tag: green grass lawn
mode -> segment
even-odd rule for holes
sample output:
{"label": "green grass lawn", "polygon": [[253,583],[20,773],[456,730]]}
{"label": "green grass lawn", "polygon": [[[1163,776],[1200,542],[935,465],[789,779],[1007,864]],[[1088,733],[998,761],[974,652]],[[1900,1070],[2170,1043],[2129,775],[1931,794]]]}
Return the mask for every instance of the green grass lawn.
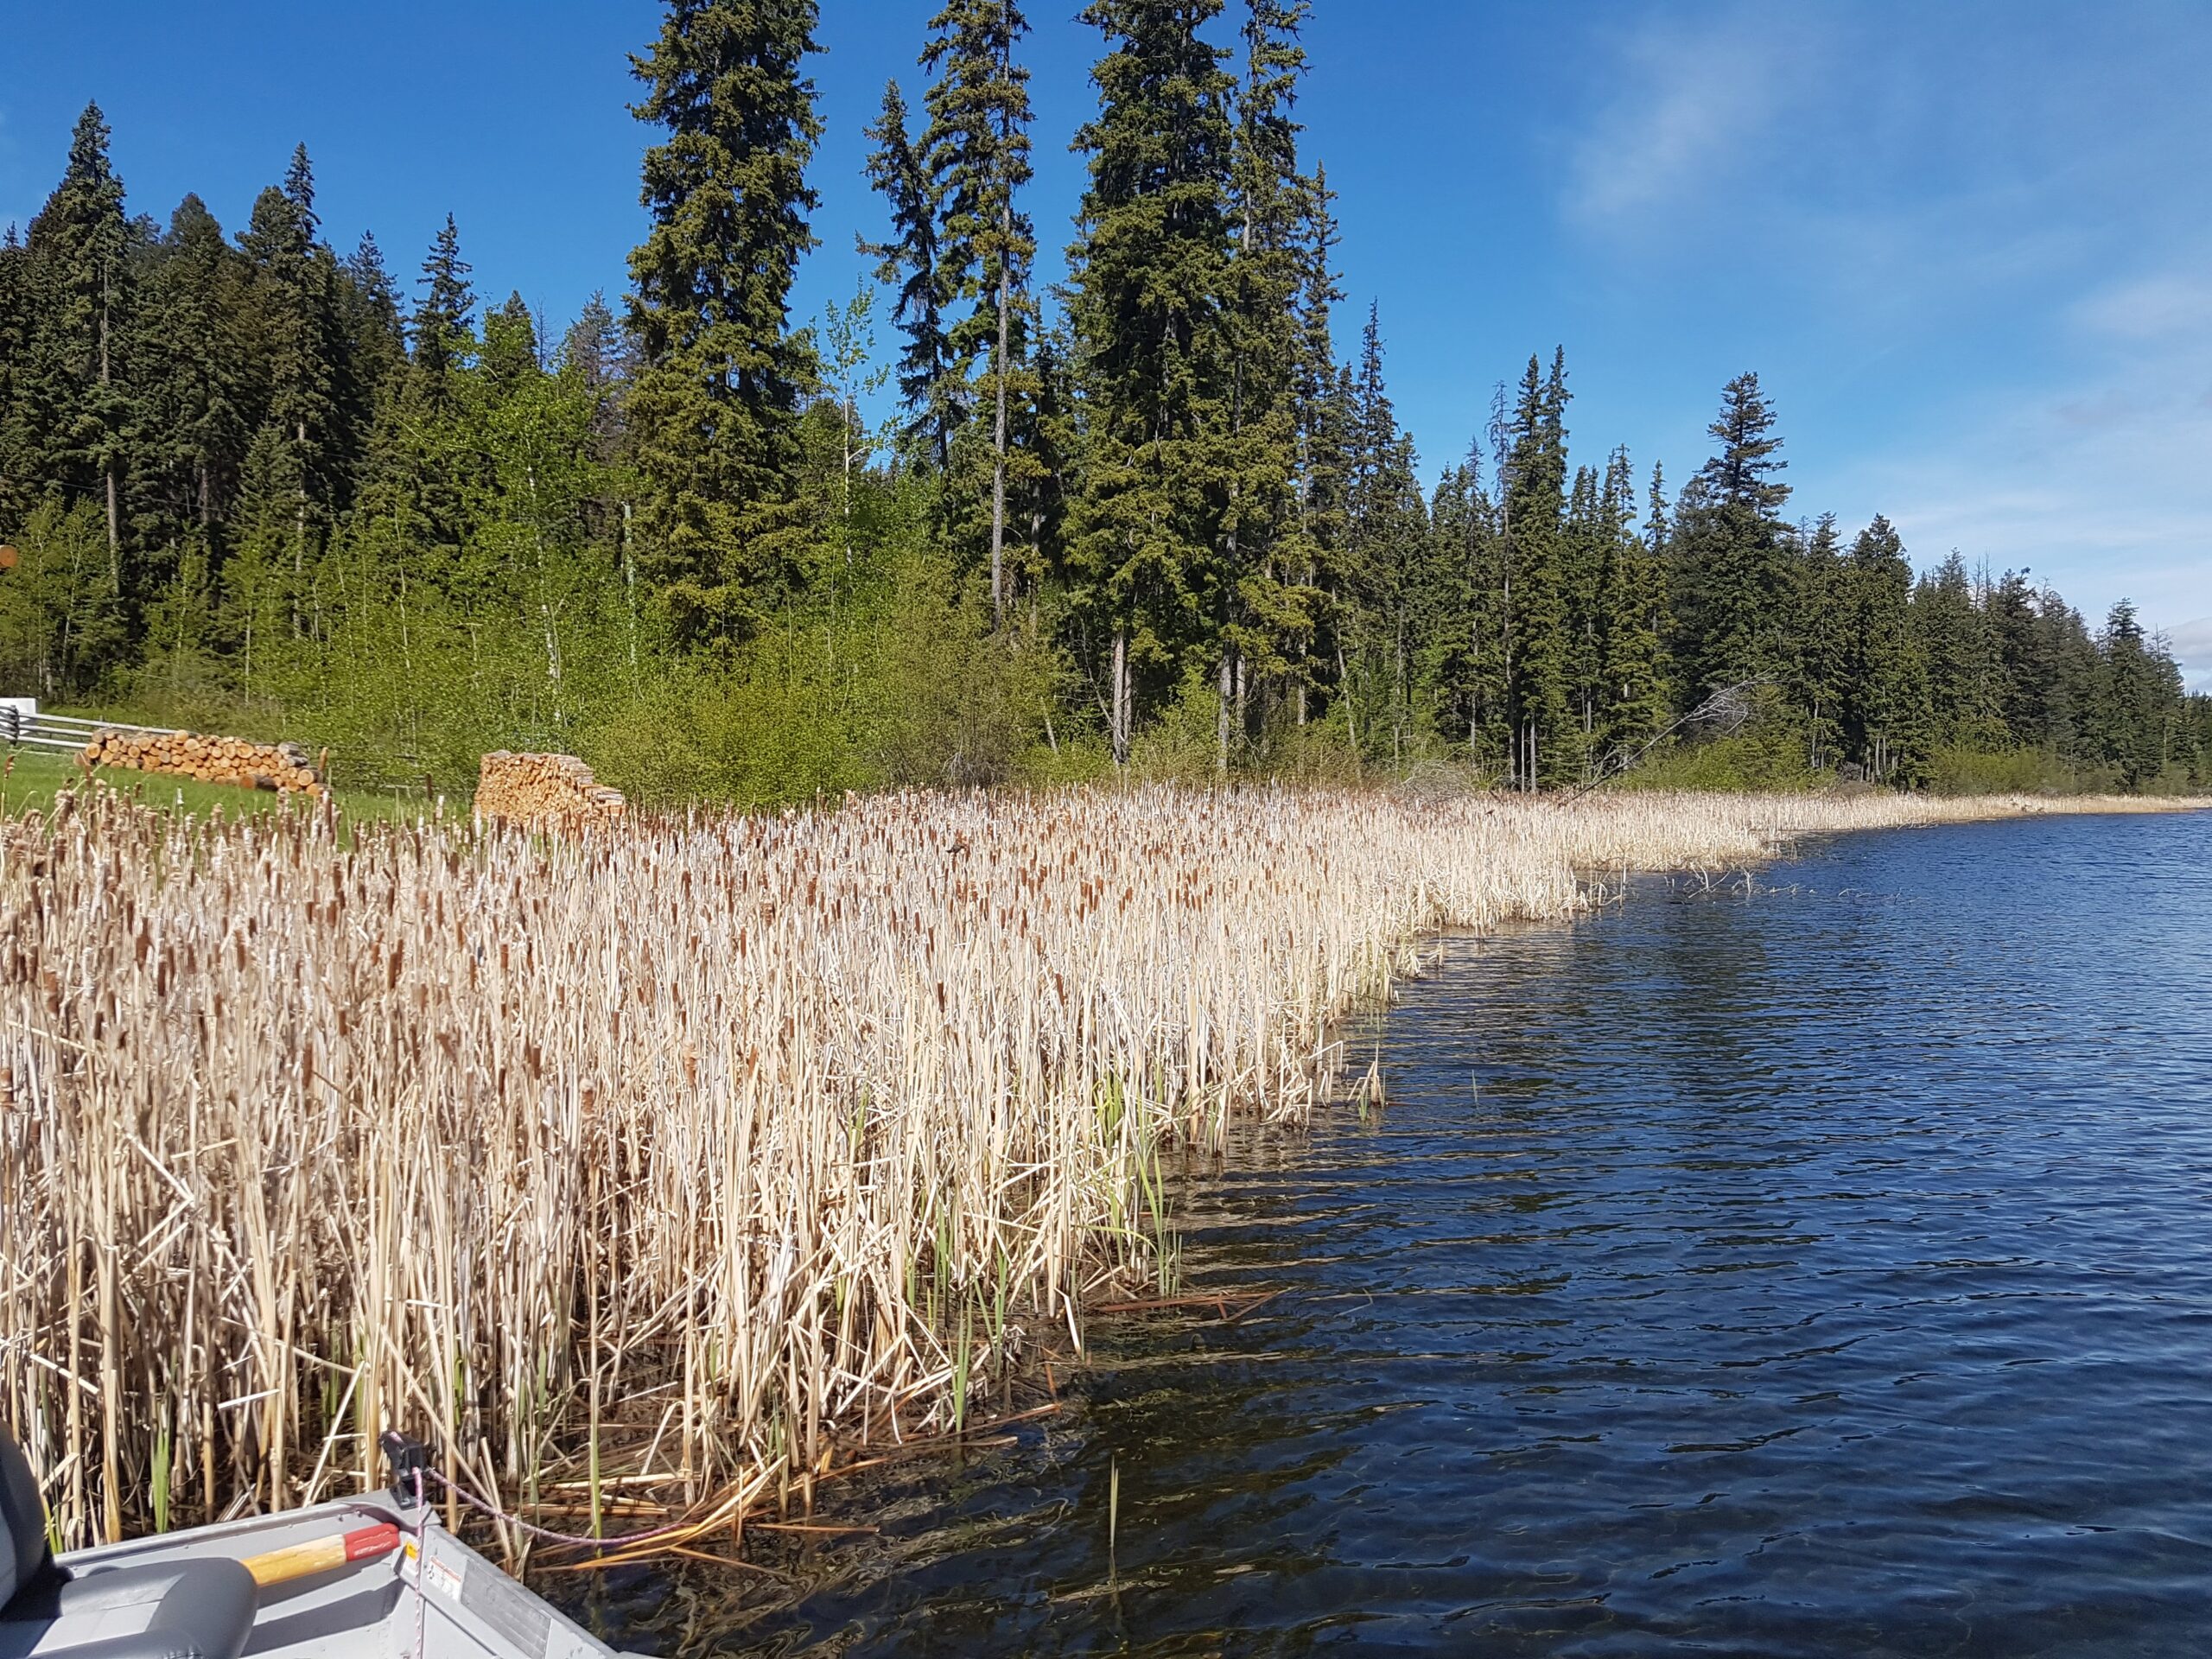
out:
{"label": "green grass lawn", "polygon": [[[312,810],[310,798],[157,773],[103,767],[92,774],[97,785],[155,808],[204,817],[219,804],[228,817],[284,810]],[[13,761],[3,781],[0,779],[0,817],[48,809],[60,789],[82,787],[86,776],[73,753],[21,747],[8,752]],[[352,820],[413,818],[423,810],[420,798],[403,799],[371,791],[335,791],[340,813]]]}

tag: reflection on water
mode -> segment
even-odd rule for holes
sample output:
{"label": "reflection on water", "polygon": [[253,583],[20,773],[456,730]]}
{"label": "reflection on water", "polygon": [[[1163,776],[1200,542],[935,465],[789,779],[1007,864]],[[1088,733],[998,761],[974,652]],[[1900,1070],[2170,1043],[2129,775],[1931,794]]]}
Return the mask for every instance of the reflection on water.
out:
{"label": "reflection on water", "polygon": [[[1495,1654],[2198,1654],[2212,1632],[2212,817],[2050,820],[1847,838],[1767,872],[1751,893],[1646,892],[1595,920],[1451,947],[1446,963],[1352,1040],[1380,1046],[1392,1103],[1370,1122],[1334,1116],[1303,1141],[1255,1144],[1192,1193],[1192,1275],[1285,1293],[1243,1323],[1154,1316],[1106,1325],[1079,1408],[963,1466],[919,1463],[838,1503],[880,1534],[804,1548],[775,1564],[798,1599],[721,1580],[632,1573],[593,1609],[612,1637],[653,1652],[1292,1654],[1325,1648]],[[1107,1555],[1108,1471],[1120,1471],[1118,1548]]]}

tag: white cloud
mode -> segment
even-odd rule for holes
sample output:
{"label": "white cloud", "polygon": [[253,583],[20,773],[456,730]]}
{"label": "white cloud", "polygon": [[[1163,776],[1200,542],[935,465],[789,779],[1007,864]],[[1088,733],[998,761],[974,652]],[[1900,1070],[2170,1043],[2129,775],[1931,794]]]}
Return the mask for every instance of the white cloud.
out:
{"label": "white cloud", "polygon": [[1635,232],[1713,193],[1757,159],[1758,137],[1781,110],[1792,42],[1764,11],[1735,8],[1695,28],[1650,26],[1615,46],[1617,60],[1602,76],[1611,95],[1581,122],[1581,136],[1572,148],[1563,205],[1569,217],[1590,230]]}
{"label": "white cloud", "polygon": [[1923,562],[1956,548],[1999,569],[2031,567],[2096,621],[2115,600],[2133,599],[2148,626],[2167,628],[2194,684],[2212,683],[2212,289],[2198,281],[2192,259],[2107,282],[2060,310],[2059,334],[2072,329],[2069,365],[2033,388],[1964,396],[1942,413],[1942,441],[1904,442],[1886,456],[1874,452],[1854,472],[1857,493],[1881,501]]}
{"label": "white cloud", "polygon": [[2166,641],[2181,664],[2192,690],[2212,692],[2212,616],[2204,616],[2165,631]]}
{"label": "white cloud", "polygon": [[2075,321],[2084,329],[2121,340],[2158,341],[2177,336],[2201,338],[2212,315],[2212,280],[2192,271],[2162,271],[2111,285],[2086,297],[2075,309]]}

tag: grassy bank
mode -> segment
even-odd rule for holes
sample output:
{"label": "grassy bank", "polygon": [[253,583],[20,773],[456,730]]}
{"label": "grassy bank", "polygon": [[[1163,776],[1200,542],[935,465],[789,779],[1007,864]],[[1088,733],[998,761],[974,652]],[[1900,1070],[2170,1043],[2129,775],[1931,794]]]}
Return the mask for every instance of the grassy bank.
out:
{"label": "grassy bank", "polygon": [[[205,819],[219,810],[226,817],[314,810],[308,799],[168,774],[102,768],[90,774],[97,788],[137,804],[166,814]],[[0,782],[0,817],[49,811],[60,791],[79,790],[88,777],[71,753],[26,748],[11,752]],[[411,819],[423,811],[423,797],[342,788],[334,792],[340,811],[350,819]]]}
{"label": "grassy bank", "polygon": [[447,1471],[516,1503],[590,1470],[656,1478],[671,1505],[802,1481],[842,1447],[946,1427],[1045,1331],[1077,1332],[1085,1302],[1143,1268],[1161,1237],[1160,1149],[1217,1137],[1233,1113],[1304,1114],[1337,1072],[1331,1020],[1410,967],[1409,942],[1433,930],[1568,914],[1585,902],[1578,871],[1743,866],[1787,835],[1992,817],[2083,804],[1853,796],[1414,799],[1369,792],[1136,791],[859,798],[836,813],[645,817],[610,837],[552,844],[416,823],[357,826],[349,848],[319,814],[195,824],[99,793],[0,828],[0,1412],[31,1449],[67,1541],[320,1497],[372,1477],[373,1431],[391,1421],[432,1440]]}

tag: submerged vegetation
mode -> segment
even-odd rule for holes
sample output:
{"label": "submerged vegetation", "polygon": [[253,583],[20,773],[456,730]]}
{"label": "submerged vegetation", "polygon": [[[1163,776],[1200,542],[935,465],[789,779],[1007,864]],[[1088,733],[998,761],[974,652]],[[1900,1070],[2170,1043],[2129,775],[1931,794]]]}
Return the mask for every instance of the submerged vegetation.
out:
{"label": "submerged vegetation", "polygon": [[1722,390],[1710,458],[1666,474],[1611,445],[1570,448],[1567,359],[1550,350],[1466,412],[1475,443],[1431,486],[1393,409],[1376,311],[1347,351],[1336,197],[1300,128],[1306,0],[1095,1],[1096,113],[1073,137],[1088,165],[1058,287],[1039,274],[1023,10],[1004,0],[948,0],[925,26],[917,95],[893,84],[868,134],[882,238],[859,257],[855,297],[794,327],[792,275],[814,246],[814,3],[683,0],[639,61],[647,238],[630,256],[628,296],[556,321],[477,283],[449,219],[409,284],[367,236],[345,253],[327,239],[304,145],[232,234],[193,195],[161,224],[130,213],[99,109],[85,111],[51,199],[0,251],[0,536],[20,556],[0,577],[0,690],[334,750],[337,783],[464,794],[487,749],[574,751],[639,801],[798,802],[849,788],[1250,772],[1338,777],[1442,760],[1526,788],[1580,783],[1645,753],[1663,776],[1771,787],[1848,772],[1892,784],[2181,790],[2212,781],[2212,699],[2189,696],[2155,630],[2123,602],[2094,625],[2029,574],[1910,559],[1894,525],[1846,526],[1793,505],[1773,399],[1750,372]]}
{"label": "submerged vegetation", "polygon": [[803,1485],[847,1447],[950,1427],[1032,1347],[1078,1333],[1084,1306],[1163,1264],[1162,1149],[1217,1143],[1232,1116],[1305,1114],[1338,1072],[1331,1018],[1417,965],[1413,942],[1431,931],[1570,914],[1590,901],[1577,872],[1745,865],[1789,834],[2049,810],[2049,803],[1858,795],[1426,798],[1324,790],[1145,790],[872,797],[833,811],[649,817],[608,834],[551,843],[434,823],[353,825],[348,850],[330,810],[205,824],[97,793],[0,826],[0,1415],[45,1471],[58,1532],[71,1543],[313,1497],[374,1478],[374,1432],[397,1422],[432,1442],[445,1473],[510,1505],[561,1501],[615,1475],[677,1508]]}

